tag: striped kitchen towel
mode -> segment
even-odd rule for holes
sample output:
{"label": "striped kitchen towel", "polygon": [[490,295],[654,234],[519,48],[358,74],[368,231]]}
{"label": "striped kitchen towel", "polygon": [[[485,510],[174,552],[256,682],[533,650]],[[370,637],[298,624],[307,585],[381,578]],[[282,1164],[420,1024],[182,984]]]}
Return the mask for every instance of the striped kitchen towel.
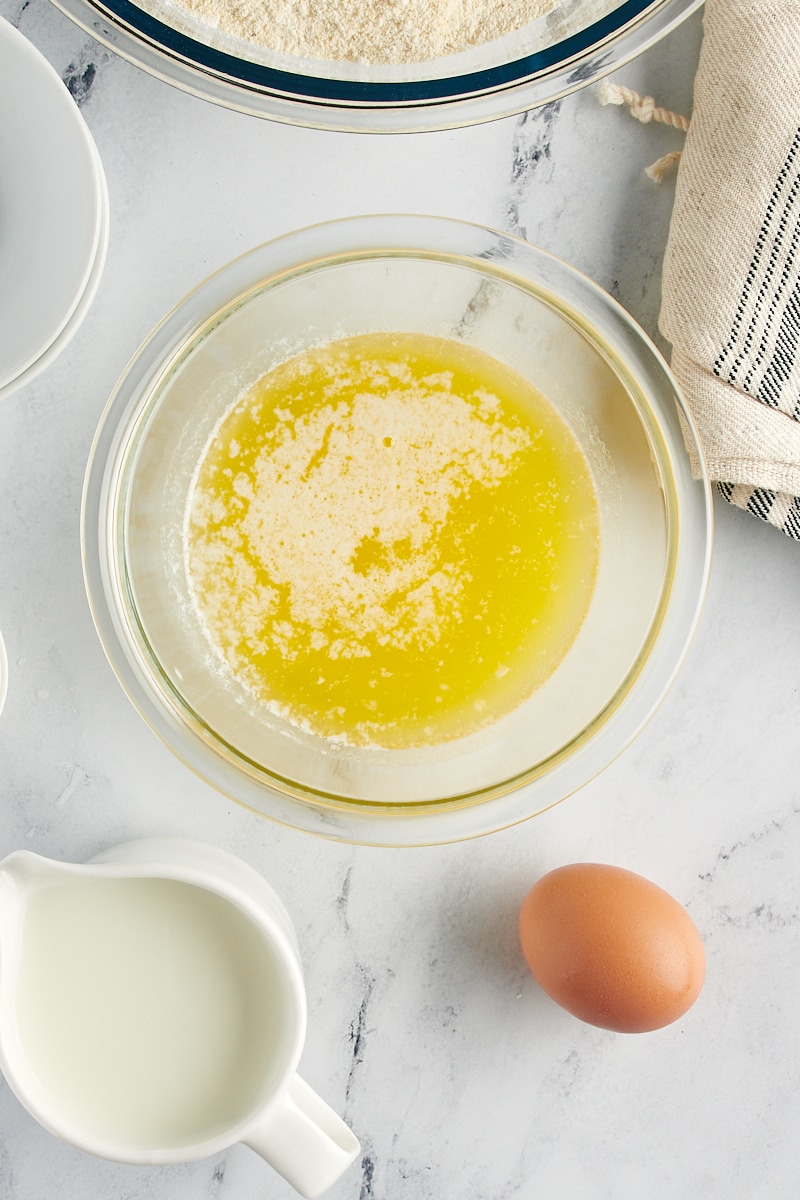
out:
{"label": "striped kitchen towel", "polygon": [[693,112],[678,173],[676,197],[665,258],[660,328],[673,345],[672,368],[694,418],[709,471],[724,498],[800,539],[800,0],[706,0],[704,38],[695,85]]}

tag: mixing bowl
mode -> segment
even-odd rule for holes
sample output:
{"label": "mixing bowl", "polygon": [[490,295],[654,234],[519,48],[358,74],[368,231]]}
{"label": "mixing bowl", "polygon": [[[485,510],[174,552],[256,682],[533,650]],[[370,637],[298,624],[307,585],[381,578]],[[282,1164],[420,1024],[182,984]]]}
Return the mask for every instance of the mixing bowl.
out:
{"label": "mixing bowl", "polygon": [[[84,570],[94,619],[112,666],[137,709],[175,753],[218,790],[257,811],[293,826],[343,840],[390,845],[451,841],[513,824],[558,802],[604,767],[634,736],[669,686],[693,632],[708,573],[711,533],[710,485],[692,479],[681,436],[680,410],[690,438],[693,430],[668,369],[652,344],[617,302],[569,266],[519,239],[488,229],[441,218],[374,215],[319,225],[259,246],[213,275],[169,313],[137,353],[115,388],[97,432],[87,472],[83,512]],[[193,601],[185,563],[186,512],[197,467],[220,416],[272,366],[307,348],[348,336],[379,331],[413,332],[464,341],[510,366],[546,396],[569,425],[591,468],[599,501],[600,563],[589,611],[571,648],[549,679],[508,715],[467,736],[424,747],[393,749],[346,745],[306,732],[275,715],[219,666]]]}
{"label": "mixing bowl", "polygon": [[367,132],[413,132],[472,124],[520,112],[554,100],[605,75],[655,43],[702,4],[702,0],[564,0],[551,13],[506,36],[463,52],[425,62],[391,65],[338,62],[278,54],[220,32],[166,0],[54,0],[64,13],[111,49],[165,81],[203,98],[247,113],[312,127]]}

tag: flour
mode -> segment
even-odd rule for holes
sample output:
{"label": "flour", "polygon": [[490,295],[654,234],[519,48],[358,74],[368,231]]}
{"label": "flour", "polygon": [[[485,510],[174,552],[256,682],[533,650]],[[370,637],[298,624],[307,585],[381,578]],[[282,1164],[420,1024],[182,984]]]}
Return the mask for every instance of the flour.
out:
{"label": "flour", "polygon": [[[524,429],[507,427],[499,416],[499,399],[479,390],[469,401],[451,392],[449,371],[417,381],[408,366],[365,360],[357,364],[366,390],[355,384],[350,363],[332,364],[324,374],[330,401],[297,415],[274,408],[278,421],[271,431],[261,430],[261,404],[240,403],[232,415],[244,431],[265,443],[247,469],[238,471],[241,444],[234,436],[225,449],[232,467],[222,469],[226,498],[213,486],[214,468],[192,497],[190,571],[205,613],[227,646],[246,641],[251,651],[270,642],[288,662],[297,658],[299,639],[337,659],[371,655],[362,640],[373,636],[381,646],[434,645],[442,617],[458,619],[462,583],[453,567],[442,561],[436,533],[447,521],[452,505],[473,487],[494,488],[516,466],[519,454],[530,446],[531,436]],[[338,396],[355,391],[347,403]]]}
{"label": "flour", "polygon": [[490,42],[524,27],[556,8],[562,0],[174,0],[177,6],[210,28],[278,53],[316,59],[369,64],[392,64],[422,62],[456,53]]}

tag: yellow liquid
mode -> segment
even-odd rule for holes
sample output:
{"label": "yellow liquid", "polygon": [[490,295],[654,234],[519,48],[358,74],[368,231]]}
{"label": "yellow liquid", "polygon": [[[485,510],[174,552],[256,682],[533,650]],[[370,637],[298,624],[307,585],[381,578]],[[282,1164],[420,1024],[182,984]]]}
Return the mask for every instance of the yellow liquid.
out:
{"label": "yellow liquid", "polygon": [[457,342],[415,334],[367,334],[306,352],[269,372],[222,417],[197,471],[186,519],[186,562],[195,601],[212,645],[236,678],[275,712],[322,737],[392,748],[435,743],[465,735],[509,712],[550,676],[573,642],[587,611],[596,575],[599,542],[597,501],[589,468],[570,430],[550,403],[517,374],[481,351]]}

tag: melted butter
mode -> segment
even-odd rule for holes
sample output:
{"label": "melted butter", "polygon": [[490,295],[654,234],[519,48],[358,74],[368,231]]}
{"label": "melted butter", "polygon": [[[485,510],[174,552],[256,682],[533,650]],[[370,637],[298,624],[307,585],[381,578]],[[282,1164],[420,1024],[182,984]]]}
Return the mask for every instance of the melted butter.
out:
{"label": "melted butter", "polygon": [[186,562],[195,602],[215,651],[232,674],[274,712],[324,737],[389,747],[431,744],[467,734],[510,711],[548,678],[572,644],[587,611],[596,575],[598,551],[597,501],[589,468],[570,430],[550,403],[517,374],[479,350],[457,342],[414,334],[368,334],[309,351],[270,371],[223,416],[199,466],[189,505],[186,530]]}

